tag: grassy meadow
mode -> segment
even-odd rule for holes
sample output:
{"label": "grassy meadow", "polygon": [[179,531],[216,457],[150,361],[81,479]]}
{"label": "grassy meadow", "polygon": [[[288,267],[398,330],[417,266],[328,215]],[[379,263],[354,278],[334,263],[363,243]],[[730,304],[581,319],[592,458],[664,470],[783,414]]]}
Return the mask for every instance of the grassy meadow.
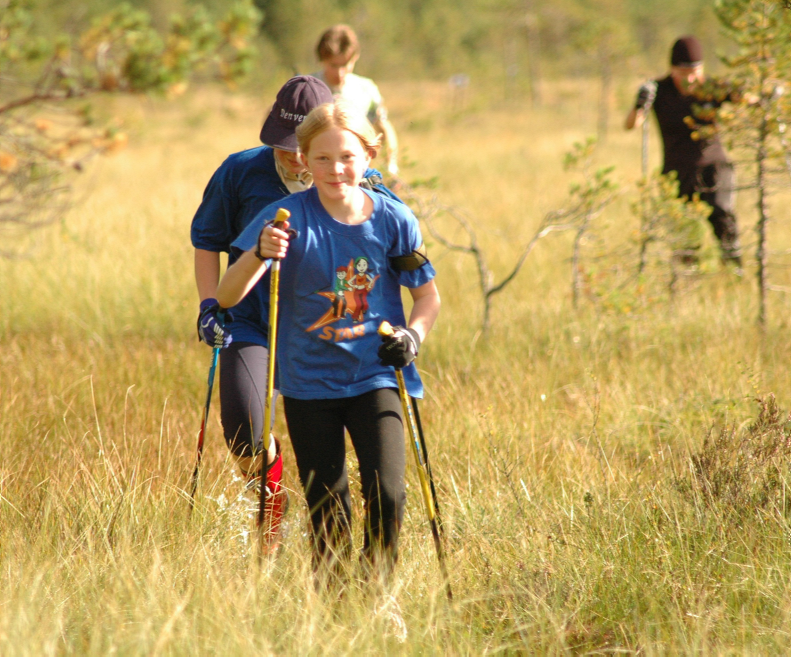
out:
{"label": "grassy meadow", "polygon": [[[288,442],[284,440],[288,486],[293,490],[288,533],[280,556],[258,569],[250,535],[252,520],[238,500],[241,488],[224,446],[215,397],[196,509],[188,518],[187,495],[211,352],[194,337],[197,310],[188,227],[205,185],[226,154],[256,145],[265,99],[201,89],[169,104],[136,98],[105,108],[122,117],[131,138],[128,148],[92,166],[79,182],[75,204],[63,222],[36,234],[29,258],[0,261],[0,654],[418,654],[781,653],[791,649],[791,574],[788,484],[791,437],[784,410],[791,408],[791,357],[785,292],[771,293],[766,329],[757,329],[752,198],[746,191],[739,196],[739,218],[747,260],[742,278],[709,259],[667,292],[668,267],[655,261],[642,279],[632,279],[637,221],[630,208],[640,170],[640,135],[619,129],[633,89],[621,89],[607,139],[596,152],[596,166],[612,165],[622,194],[593,224],[582,262],[591,282],[575,311],[571,297],[571,235],[550,235],[539,243],[514,281],[493,299],[490,330],[480,333],[482,301],[474,260],[427,240],[443,300],[441,316],[418,361],[428,391],[422,412],[445,522],[454,604],[447,604],[413,469],[408,470],[408,501],[395,588],[410,635],[403,645],[387,634],[364,587],[353,582],[340,603],[313,591],[305,511]],[[563,153],[595,131],[596,87],[560,81],[545,89],[545,106],[532,109],[503,97],[502,90],[472,91],[463,106],[454,106],[442,83],[382,84],[406,156],[406,180],[436,179],[434,188],[417,191],[468,213],[496,281],[508,272],[546,213],[563,206],[574,175],[562,170]],[[773,199],[772,284],[790,285],[782,253],[791,247],[789,197]],[[445,217],[438,225],[456,240],[464,237]],[[652,132],[651,163],[658,166],[660,144]]]}

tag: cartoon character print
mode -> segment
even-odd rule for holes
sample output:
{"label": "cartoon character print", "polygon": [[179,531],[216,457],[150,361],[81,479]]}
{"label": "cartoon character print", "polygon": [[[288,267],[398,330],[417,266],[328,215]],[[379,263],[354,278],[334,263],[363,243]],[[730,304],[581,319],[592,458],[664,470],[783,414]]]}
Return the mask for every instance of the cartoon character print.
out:
{"label": "cartoon character print", "polygon": [[348,267],[342,266],[336,269],[336,276],[333,289],[334,297],[332,301],[333,310],[335,318],[339,319],[343,317],[346,311],[347,305],[345,296],[345,292],[352,289],[346,279],[348,274]]}
{"label": "cartoon character print", "polygon": [[352,289],[356,307],[356,311],[352,315],[354,322],[360,322],[364,321],[364,316],[369,307],[367,300],[368,292],[373,288],[374,280],[372,275],[368,274],[369,262],[366,257],[362,256],[355,259],[354,266],[357,273],[352,279],[350,283]]}
{"label": "cartoon character print", "polygon": [[350,314],[353,324],[360,325],[365,319],[365,314],[369,310],[368,295],[374,287],[379,275],[375,275],[370,271],[371,267],[369,257],[359,256],[336,268],[331,291],[320,291],[315,293],[326,298],[331,302],[331,306],[315,323],[308,327],[307,333],[324,327],[320,338],[338,340],[364,336],[364,326],[334,329],[325,327],[341,320]]}

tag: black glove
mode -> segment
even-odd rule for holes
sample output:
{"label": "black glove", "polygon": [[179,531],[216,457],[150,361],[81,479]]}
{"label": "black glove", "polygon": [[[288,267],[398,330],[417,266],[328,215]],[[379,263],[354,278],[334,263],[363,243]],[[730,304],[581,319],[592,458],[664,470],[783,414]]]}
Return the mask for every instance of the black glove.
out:
{"label": "black glove", "polygon": [[383,344],[379,347],[378,354],[382,364],[386,366],[391,366],[397,369],[402,369],[411,363],[417,356],[420,344],[420,338],[415,330],[398,326],[394,326],[392,335],[382,336],[382,340]]}
{"label": "black glove", "polygon": [[200,311],[197,323],[198,339],[213,347],[227,348],[232,342],[232,336],[229,330],[224,327],[225,323],[233,321],[233,316],[228,310],[224,310],[221,317],[221,309],[216,299],[208,298],[201,302],[200,307]]}
{"label": "black glove", "polygon": [[651,107],[656,97],[657,85],[655,81],[648,81],[640,87],[635,105],[635,109],[640,110]]}

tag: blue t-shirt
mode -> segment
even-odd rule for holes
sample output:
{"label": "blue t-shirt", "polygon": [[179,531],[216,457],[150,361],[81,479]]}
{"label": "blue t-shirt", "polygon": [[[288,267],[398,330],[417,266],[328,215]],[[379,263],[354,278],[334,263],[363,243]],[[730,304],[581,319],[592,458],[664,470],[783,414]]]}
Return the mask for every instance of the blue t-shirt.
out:
{"label": "blue t-shirt", "polygon": [[[377,355],[381,340],[376,331],[384,319],[394,325],[406,325],[400,287],[416,288],[432,280],[436,274],[430,262],[413,271],[395,271],[389,258],[409,254],[422,243],[418,222],[406,205],[366,190],[374,205],[370,218],[362,224],[348,225],[334,220],[323,207],[315,188],[292,195],[264,209],[232,244],[242,252],[254,248],[264,223],[273,218],[280,207],[291,211],[290,225],[298,232],[281,264],[280,284],[279,335],[277,358],[280,391],[284,396],[302,399],[326,399],[356,396],[377,389],[397,386],[393,368],[381,365]],[[422,383],[413,363],[403,371],[410,396],[423,397]]]}
{"label": "blue t-shirt", "polygon": [[[273,149],[266,145],[230,155],[212,176],[204,192],[203,199],[193,219],[191,229],[191,240],[195,248],[215,252],[230,252],[232,242],[264,207],[287,196],[289,192],[278,175],[275,163]],[[251,291],[232,311],[234,320],[227,325],[235,341],[248,342],[268,346],[268,283]],[[229,267],[235,260],[234,253],[229,254]]]}
{"label": "blue t-shirt", "polygon": [[[191,238],[194,248],[214,252],[229,252],[229,265],[237,259],[231,248],[232,242],[265,207],[289,195],[288,191],[277,173],[273,149],[267,145],[231,154],[214,173],[204,192],[202,201],[192,221]],[[269,273],[264,276],[263,284],[256,286],[232,311],[234,320],[227,325],[235,341],[251,343],[268,346]],[[365,172],[365,176],[379,175],[377,171],[370,169]]]}

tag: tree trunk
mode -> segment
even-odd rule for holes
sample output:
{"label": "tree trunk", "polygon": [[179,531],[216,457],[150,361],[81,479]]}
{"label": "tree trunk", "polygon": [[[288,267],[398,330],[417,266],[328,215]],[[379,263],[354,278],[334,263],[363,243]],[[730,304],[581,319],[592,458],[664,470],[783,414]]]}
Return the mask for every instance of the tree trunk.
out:
{"label": "tree trunk", "polygon": [[756,180],[758,195],[757,203],[758,215],[758,221],[756,226],[757,240],[756,258],[758,267],[757,271],[759,302],[758,324],[763,327],[766,321],[767,261],[767,250],[766,246],[768,217],[766,179],[766,167],[767,151],[766,144],[768,136],[767,109],[762,103],[763,111],[758,133],[758,147],[756,151],[756,159],[757,169]]}
{"label": "tree trunk", "polygon": [[586,229],[589,217],[587,215],[581,227],[576,233],[573,245],[572,262],[572,303],[575,310],[578,308],[581,286],[582,288],[580,268],[580,260],[581,242]]}

